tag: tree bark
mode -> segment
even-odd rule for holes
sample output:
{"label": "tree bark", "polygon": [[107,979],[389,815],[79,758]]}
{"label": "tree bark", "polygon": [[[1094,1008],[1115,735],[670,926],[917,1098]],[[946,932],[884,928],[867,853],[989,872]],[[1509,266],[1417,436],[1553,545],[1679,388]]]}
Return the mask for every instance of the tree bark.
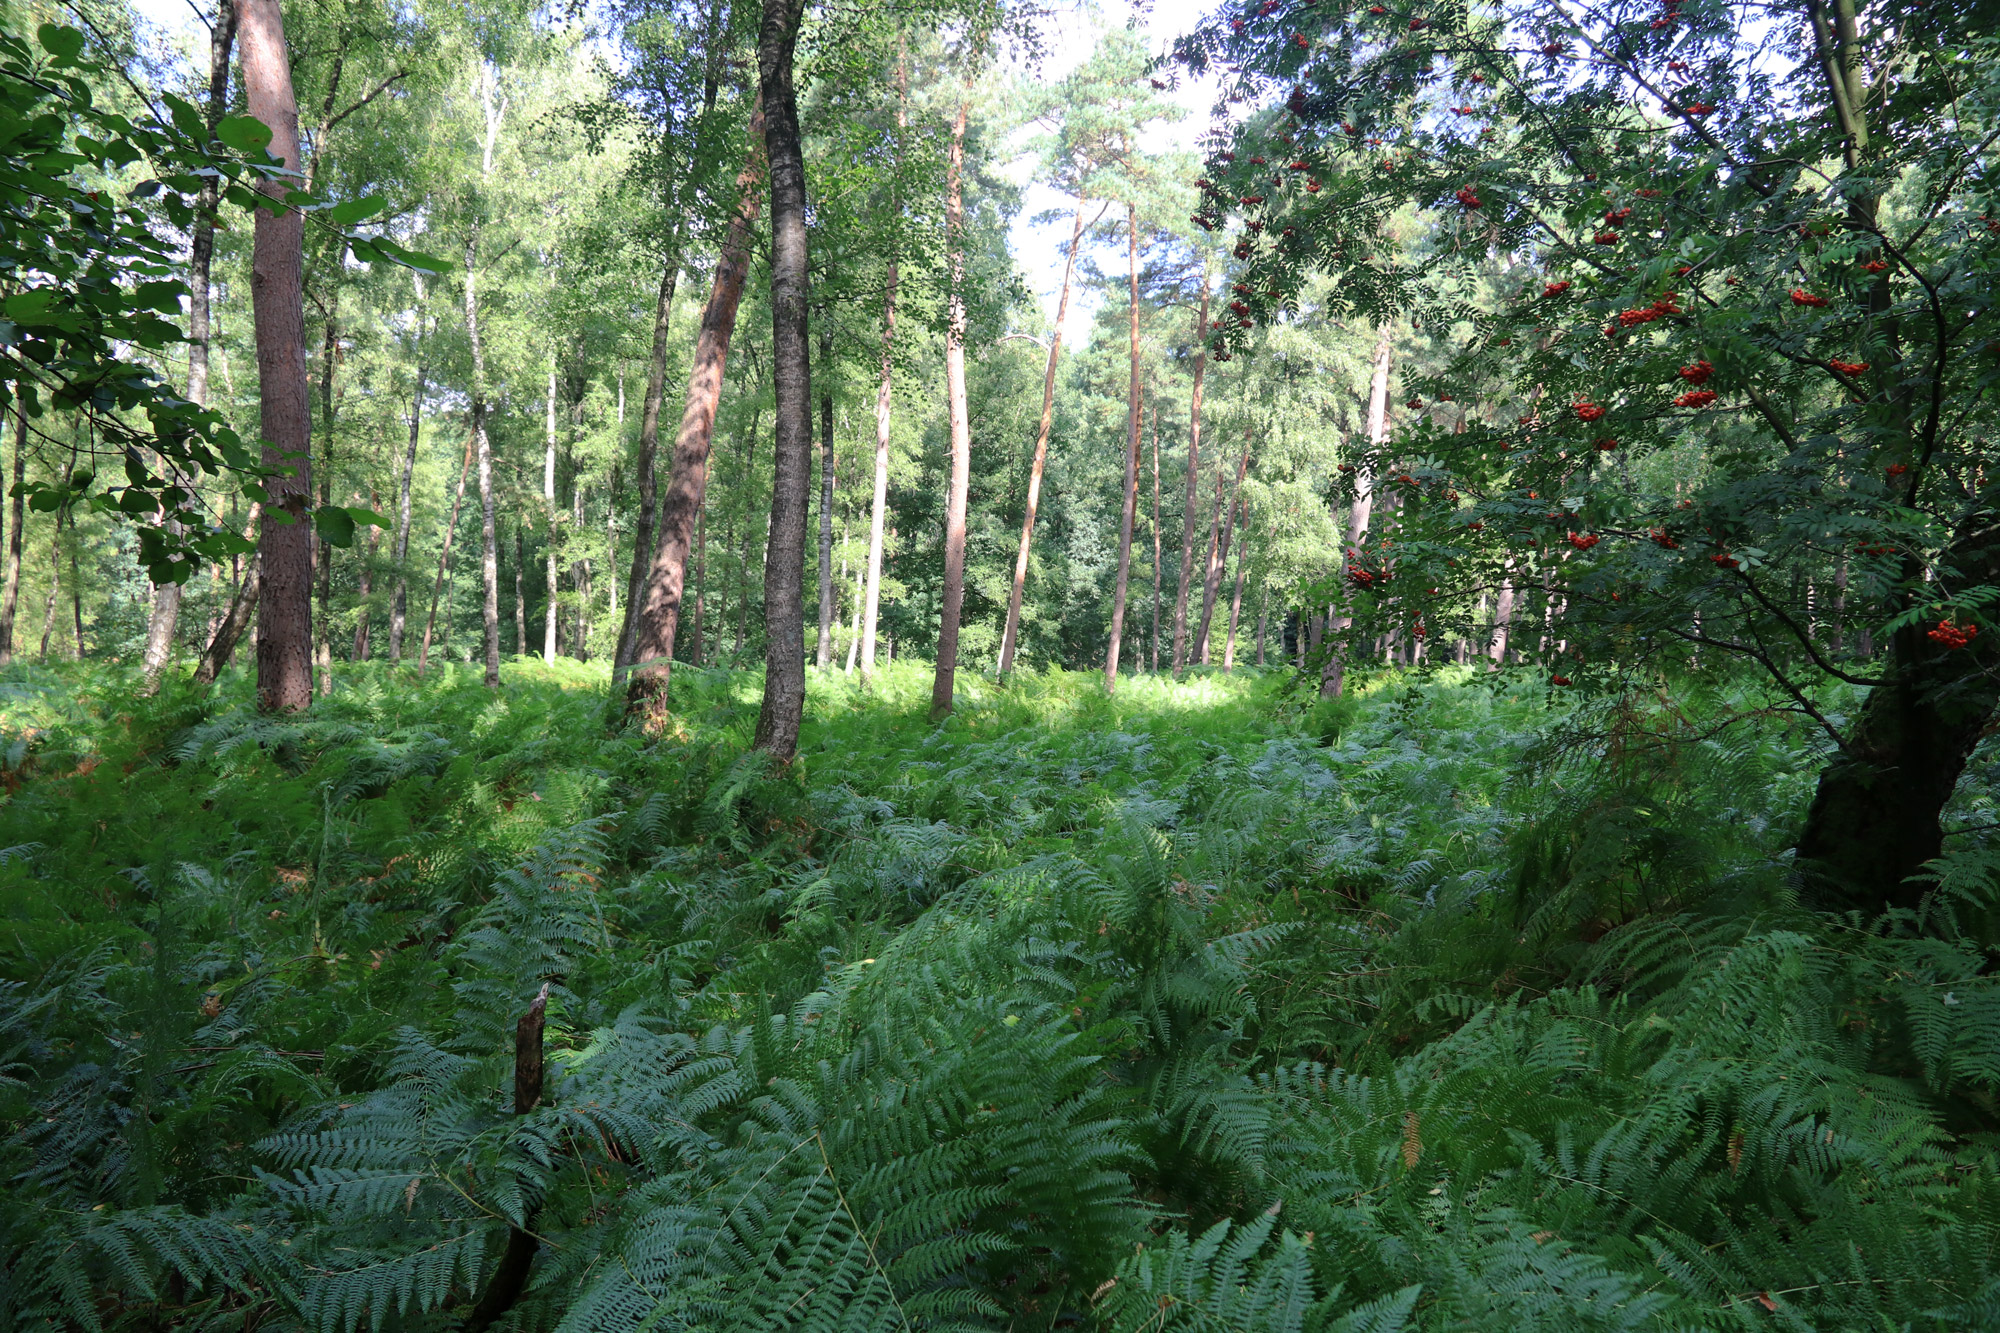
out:
{"label": "tree bark", "polygon": [[[682,416],[677,430],[667,492],[661,504],[646,580],[631,604],[634,625],[628,665],[627,710],[659,717],[668,705],[672,663],[683,596],[688,551],[705,508],[705,492],[715,419],[750,257],[751,234],[760,211],[760,187],[764,176],[763,113],[753,109],[750,153],[737,178],[739,205],[725,235],[697,335]],[[694,654],[699,659],[700,605],[698,596]]]}
{"label": "tree bark", "polygon": [[524,526],[517,516],[516,529],[516,566],[514,572],[514,600],[517,652],[517,656],[524,658],[529,654],[526,631],[525,572],[525,543]]}
{"label": "tree bark", "polygon": [[[201,688],[212,684],[231,657],[259,604],[259,563],[253,559],[248,564],[247,574],[237,589],[228,610],[211,635],[193,675],[193,684]],[[246,536],[260,529],[262,505],[254,502],[248,516]]]}
{"label": "tree bark", "polygon": [[946,509],[940,625],[930,715],[934,723],[953,711],[959,634],[964,590],[964,570],[970,460],[969,421],[965,364],[966,315],[963,288],[965,267],[962,186],[965,133],[969,114],[970,73],[966,93],[962,96],[954,122],[946,173],[946,221],[950,291],[945,346],[946,381],[950,428],[950,463]]}
{"label": "tree bark", "polygon": [[552,353],[548,370],[545,420],[545,451],[542,490],[545,518],[550,528],[545,554],[546,589],[542,654],[545,664],[553,665],[557,654],[559,576],[558,572],[556,507],[556,474],[557,428],[556,422],[557,374]]}
{"label": "tree bark", "polygon": [[1156,675],[1158,671],[1162,604],[1162,558],[1160,462],[1157,392],[1154,393],[1152,407],[1152,472],[1153,490],[1152,527],[1153,551],[1153,611],[1149,670]]}
{"label": "tree bark", "polygon": [[0,588],[0,666],[12,661],[13,641],[18,607],[24,538],[25,502],[21,490],[25,480],[25,453],[27,441],[27,422],[24,405],[17,396],[14,408],[14,443],[12,465],[12,481],[4,583]]}
{"label": "tree bark", "polygon": [[[479,325],[476,270],[479,229],[475,224],[467,238],[464,292],[466,326],[473,370],[470,409],[471,445],[475,455],[481,510],[482,556],[482,615],[485,685],[490,691],[499,689],[498,547],[492,452],[486,424],[486,372],[483,342]],[[497,116],[489,109],[490,134],[497,135]]]}
{"label": "tree bark", "polygon": [[476,441],[469,436],[467,443],[440,555],[438,571],[434,585],[429,612],[421,642],[418,667],[419,676],[427,670],[428,653],[437,621],[440,596],[446,581],[450,565],[450,557],[466,487],[467,477],[476,452]]}
{"label": "tree bark", "polygon": [[644,596],[653,555],[657,517],[657,491],[656,468],[658,432],[669,353],[670,313],[679,270],[679,257],[676,252],[665,262],[656,300],[646,394],[642,406],[636,478],[640,504],[634,527],[634,553],[628,579],[627,603],[613,665],[613,683],[623,679],[632,664],[633,644],[640,600]]}
{"label": "tree bark", "polygon": [[816,665],[824,670],[832,661],[835,588],[832,567],[833,517],[836,483],[834,439],[834,408],[830,370],[832,351],[830,329],[823,329],[820,336],[821,381],[820,409],[821,425],[821,465],[819,543],[819,634],[816,652]]}
{"label": "tree bark", "polygon": [[[366,552],[358,574],[358,592],[357,621],[351,660],[357,662],[367,661],[370,653],[370,637],[372,617],[369,601],[372,591],[372,579],[373,567],[379,551],[380,528],[370,526]],[[377,498],[372,488],[368,497],[370,511],[376,508]]]}
{"label": "tree bark", "polygon": [[[335,442],[335,377],[338,354],[338,287],[336,278],[333,301],[325,308],[320,378],[322,456],[318,476],[318,504],[329,506]],[[314,622],[313,660],[318,694],[329,694],[332,686],[330,629],[331,625],[331,544],[316,534],[313,544],[316,615]]]}
{"label": "tree bark", "polygon": [[[257,665],[258,706],[267,711],[298,711],[309,707],[313,692],[311,659],[313,534],[307,511],[311,493],[310,446],[311,421],[303,317],[302,256],[304,216],[295,210],[258,208],[255,214],[251,284],[260,387],[263,464],[282,473],[268,482],[259,542]],[[240,0],[241,64],[248,111],[274,133],[267,151],[294,172],[301,166],[297,110],[279,0]],[[290,187],[278,180],[259,184],[260,192],[281,200]]]}
{"label": "tree bark", "polygon": [[1246,441],[1231,488],[1226,506],[1218,510],[1205,585],[1202,614],[1195,652],[1196,660],[1202,665],[1208,665],[1210,657],[1210,630],[1213,612],[1227,565],[1238,495],[1247,471],[1250,453],[1249,430],[1246,426]]}
{"label": "tree bark", "polygon": [[1188,601],[1192,569],[1195,522],[1198,501],[1199,445],[1210,292],[1208,271],[1205,265],[1202,276],[1202,288],[1195,330],[1193,367],[1182,547],[1173,630],[1172,669],[1176,679],[1183,674],[1187,661]]}
{"label": "tree bark", "polygon": [[1027,486],[1025,509],[1004,630],[997,675],[1004,681],[1011,672],[1018,645],[1024,588],[1052,424],[1053,395],[1074,267],[1084,226],[1083,211],[1087,199],[1080,194],[1077,202],[1049,350],[1045,365],[1043,401]]}
{"label": "tree bark", "polygon": [[812,434],[808,314],[809,288],[805,169],[792,63],[805,0],[763,0],[758,52],[771,190],[771,290],[775,413],[773,485],[765,564],[766,673],[754,745],[782,763],[790,763],[796,752],[805,703],[803,565],[809,495]]}
{"label": "tree bark", "polygon": [[[1230,608],[1223,660],[1224,674],[1233,673],[1233,669],[1237,632],[1245,580],[1247,552],[1247,540],[1239,540],[1237,547],[1236,575]],[[1248,497],[1239,500],[1236,520],[1246,538],[1248,529]]]}
{"label": "tree bark", "polygon": [[1105,669],[1106,693],[1115,693],[1128,589],[1132,538],[1135,524],[1141,432],[1141,372],[1138,306],[1136,205],[1128,201],[1128,296],[1130,369],[1128,391],[1128,420],[1121,522],[1117,571]]}
{"label": "tree bark", "polygon": [[869,542],[866,565],[862,631],[858,665],[863,686],[869,683],[875,664],[888,485],[893,379],[893,338],[896,318],[899,269],[898,260],[902,207],[900,188],[903,132],[907,127],[908,80],[902,40],[900,36],[896,75],[898,94],[894,172],[899,187],[892,192],[892,238],[886,266],[880,379],[876,407],[876,443]]}
{"label": "tree bark", "polygon": [[[1392,327],[1385,322],[1378,331],[1378,342],[1373,356],[1368,414],[1368,428],[1371,452],[1378,452],[1386,441],[1388,428],[1388,385],[1393,353]],[[1373,507],[1371,468],[1363,466],[1356,473],[1356,497],[1349,511],[1347,532],[1343,534],[1349,551],[1360,552],[1368,536]],[[1351,625],[1350,617],[1340,616],[1329,625],[1329,637],[1334,639],[1322,668],[1319,694],[1321,698],[1337,697],[1344,687],[1345,644],[1337,636]],[[1349,567],[1344,560],[1340,571],[1344,577]]]}
{"label": "tree bark", "polygon": [[392,663],[400,662],[407,617],[407,564],[411,519],[411,500],[414,469],[419,445],[425,369],[420,350],[417,360],[415,382],[412,396],[408,442],[398,481],[398,509],[393,551],[397,579],[390,619],[388,654]]}
{"label": "tree bark", "polygon": [[[190,240],[188,381],[187,400],[202,407],[208,403],[209,348],[212,337],[210,294],[216,211],[219,205],[219,185],[212,176],[202,186]],[[211,133],[227,112],[230,61],[237,23],[233,0],[217,0],[216,12],[210,24],[210,64],[206,124]],[[147,689],[152,691],[171,657],[183,590],[179,581],[155,585],[143,666]],[[170,531],[180,526],[169,519]],[[175,483],[183,484],[176,472]]]}

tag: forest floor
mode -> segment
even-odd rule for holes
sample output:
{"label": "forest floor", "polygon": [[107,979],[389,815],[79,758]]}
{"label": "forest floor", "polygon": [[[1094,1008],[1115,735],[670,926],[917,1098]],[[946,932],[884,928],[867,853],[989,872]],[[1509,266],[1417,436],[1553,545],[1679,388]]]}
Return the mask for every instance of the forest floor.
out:
{"label": "forest floor", "polygon": [[[1314,704],[1277,673],[1122,679],[1109,699],[1096,673],[1024,672],[1007,688],[969,681],[953,718],[928,724],[929,667],[898,662],[867,691],[838,673],[815,674],[798,763],[779,774],[747,750],[759,702],[754,675],[676,668],[673,720],[656,737],[610,726],[603,669],[510,663],[496,698],[464,670],[347,669],[307,718],[259,718],[240,679],[206,699],[175,685],[149,701],[115,668],[13,666],[0,679],[0,1173],[16,1184],[0,1214],[0,1313],[139,1323],[175,1301],[205,1320],[248,1307],[343,1333],[395,1309],[410,1328],[464,1316],[514,1227],[542,1243],[520,1318],[613,1330],[665,1302],[720,1327],[874,1307],[938,1325],[1135,1328],[1205,1303],[1240,1328],[1993,1327],[2000,1318],[2000,1173],[1993,1157],[2000,1007],[1974,917],[1992,901],[1992,874],[1976,852],[1953,874],[1943,924],[1835,922],[1790,900],[1782,855],[1821,758],[1802,732],[1692,728],[1687,698],[1568,709],[1526,677],[1384,677],[1349,699]],[[534,1116],[506,1115],[518,1019],[547,984],[548,1095]],[[1970,781],[1960,814],[1992,806],[1990,787]]]}

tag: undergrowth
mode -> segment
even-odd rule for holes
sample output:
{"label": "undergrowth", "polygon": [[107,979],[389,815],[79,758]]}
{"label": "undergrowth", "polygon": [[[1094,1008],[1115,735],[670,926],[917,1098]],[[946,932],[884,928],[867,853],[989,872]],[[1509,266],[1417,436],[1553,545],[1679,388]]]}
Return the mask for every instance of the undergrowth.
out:
{"label": "undergrowth", "polygon": [[[1872,922],[1811,914],[1791,897],[1783,852],[1822,755],[1784,724],[1697,731],[1692,701],[1662,696],[1572,715],[1525,679],[1383,679],[1358,697],[1302,708],[1272,675],[1165,682],[1026,672],[1005,690],[975,682],[944,725],[927,725],[928,670],[898,663],[866,694],[841,675],[816,676],[799,762],[777,774],[747,749],[758,703],[751,676],[676,669],[676,713],[657,736],[612,727],[598,669],[515,663],[496,699],[467,674],[354,671],[304,719],[259,718],[241,686],[146,699],[114,668],[10,669],[0,680],[0,1171],[0,1323],[19,1328],[438,1329],[817,1329],[1386,1330],[2000,1328],[2000,1177],[1993,1152],[2000,1013],[1988,952],[1995,860],[1975,830],[1992,797],[1979,763],[1926,917]],[[546,986],[548,1076],[535,1107],[514,1105],[516,1023]],[[532,1254],[524,1291],[494,1308],[494,1271]]]}

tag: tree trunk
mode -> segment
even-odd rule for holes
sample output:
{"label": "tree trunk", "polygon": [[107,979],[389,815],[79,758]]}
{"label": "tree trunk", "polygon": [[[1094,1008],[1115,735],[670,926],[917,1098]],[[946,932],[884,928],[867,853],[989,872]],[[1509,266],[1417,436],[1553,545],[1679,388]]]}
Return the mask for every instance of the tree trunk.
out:
{"label": "tree trunk", "polygon": [[705,577],[706,557],[705,520],[705,493],[697,507],[695,546],[695,593],[694,614],[687,647],[688,659],[695,666],[703,666],[703,635],[705,620]]}
{"label": "tree trunk", "polygon": [[550,530],[545,553],[545,571],[546,589],[542,654],[545,664],[553,666],[557,653],[559,575],[556,534],[558,530],[555,507],[557,435],[556,422],[557,373],[552,353],[548,370],[545,421],[545,451],[542,490],[545,519]]}
{"label": "tree trunk", "polygon": [[805,0],[763,0],[758,53],[771,188],[771,289],[775,413],[773,488],[765,563],[766,673],[754,745],[782,763],[790,763],[796,752],[805,703],[803,564],[809,496],[812,435],[808,314],[809,288],[805,170],[792,64]]}
{"label": "tree trunk", "polygon": [[27,441],[27,419],[22,402],[17,396],[14,407],[14,438],[11,497],[7,541],[4,586],[0,588],[0,665],[11,662],[20,588],[20,578],[24,540],[25,501],[22,492],[25,480],[25,453]]}
{"label": "tree trunk", "polygon": [[[490,690],[498,690],[500,649],[498,603],[498,556],[495,490],[493,482],[492,453],[486,422],[486,367],[478,314],[476,261],[479,230],[475,223],[467,239],[464,293],[466,326],[473,370],[470,409],[471,443],[475,455],[481,510],[482,556],[482,615],[485,686]],[[497,135],[497,114],[488,108],[489,135]]]}
{"label": "tree trunk", "polygon": [[945,354],[951,452],[946,511],[940,624],[930,717],[935,722],[953,711],[959,634],[962,609],[970,459],[969,426],[964,347],[966,318],[963,288],[965,266],[962,186],[965,132],[969,114],[970,72],[966,94],[960,99],[947,160],[946,183],[946,224],[950,289]]}
{"label": "tree trunk", "polygon": [[[1224,674],[1233,673],[1235,647],[1246,572],[1247,540],[1238,540],[1236,575],[1230,608],[1223,660]],[[1248,504],[1246,496],[1238,502],[1237,521],[1242,530],[1243,537],[1247,539],[1248,527]]]}
{"label": "tree trunk", "polygon": [[[1976,745],[1989,728],[2000,705],[2000,646],[1982,634],[1969,648],[1955,650],[1930,641],[1922,624],[1897,629],[1889,641],[1884,683],[1871,689],[1844,745],[1823,770],[1796,849],[1808,901],[1827,910],[1858,910],[1869,917],[1891,908],[1914,909],[1934,884],[1930,879],[1910,879],[1942,851],[1941,816]],[[1954,570],[1963,587],[1985,586],[2000,579],[2000,526],[1991,514],[1975,514],[1946,549],[1938,564]]]}
{"label": "tree trunk", "polygon": [[[1388,386],[1393,353],[1392,328],[1385,322],[1378,331],[1378,341],[1373,358],[1368,413],[1368,428],[1371,451],[1379,451],[1387,438]],[[1361,467],[1356,473],[1356,497],[1349,511],[1347,531],[1344,535],[1348,551],[1360,553],[1368,537],[1373,505],[1371,467]],[[1349,617],[1341,616],[1331,622],[1329,632],[1334,639],[1322,668],[1319,694],[1321,698],[1337,697],[1344,687],[1345,644],[1337,636],[1351,625]],[[1344,562],[1340,573],[1346,574],[1348,565]]]}
{"label": "tree trunk", "polygon": [[1217,473],[1210,527],[1210,539],[1206,549],[1203,585],[1203,601],[1189,646],[1189,666],[1206,660],[1206,642],[1216,584],[1217,553],[1221,539],[1222,518],[1226,480],[1222,473]]}
{"label": "tree trunk", "polygon": [[[338,289],[336,280],[334,299],[328,308],[324,324],[320,378],[322,457],[318,475],[318,504],[329,507],[335,443],[335,376],[338,357]],[[332,686],[330,631],[331,627],[332,545],[316,534],[313,544],[315,595],[317,614],[315,618],[313,659],[318,693],[329,694]]]}
{"label": "tree trunk", "polygon": [[1117,570],[1105,668],[1106,693],[1115,693],[1128,589],[1132,538],[1135,523],[1141,432],[1141,371],[1138,305],[1136,204],[1128,202],[1128,282],[1129,354],[1128,417],[1123,496]]}
{"label": "tree trunk", "polygon": [[529,654],[526,630],[525,573],[525,542],[524,527],[517,515],[516,532],[516,566],[514,572],[514,602],[517,648],[517,656],[524,658]]}
{"label": "tree trunk", "polygon": [[1079,195],[1073,219],[1072,237],[1068,248],[1057,311],[1045,366],[1043,402],[1027,486],[1024,516],[1006,619],[997,675],[1004,681],[1011,672],[1018,645],[1023,596],[1052,423],[1053,395],[1074,267],[1084,225],[1085,196]]}
{"label": "tree trunk", "polygon": [[[867,556],[861,642],[858,666],[864,687],[869,683],[875,664],[888,483],[893,379],[893,344],[898,292],[898,247],[903,216],[900,188],[892,192],[892,239],[886,267],[880,380],[876,408],[876,441],[869,543]],[[896,74],[898,93],[896,144],[894,162],[895,180],[900,183],[902,137],[907,125],[907,72],[901,37]]]}
{"label": "tree trunk", "polygon": [[1152,408],[1152,469],[1153,491],[1152,529],[1153,549],[1153,611],[1149,671],[1158,675],[1162,603],[1162,561],[1160,462],[1157,392],[1154,393]]}
{"label": "tree trunk", "polygon": [[57,608],[60,599],[61,585],[61,537],[63,516],[59,511],[51,538],[50,586],[46,599],[38,655],[40,660],[45,662],[49,659]]}
{"label": "tree trunk", "polygon": [[440,555],[438,572],[434,584],[433,593],[420,648],[418,671],[421,676],[427,669],[428,653],[437,621],[440,597],[448,575],[451,553],[466,487],[467,477],[476,452],[476,441],[469,436]]}
{"label": "tree trunk", "polygon": [[639,604],[644,595],[653,554],[657,516],[657,441],[669,352],[670,314],[679,268],[678,252],[665,262],[656,300],[646,394],[642,406],[637,467],[639,506],[634,528],[634,552],[628,578],[627,601],[613,664],[613,682],[623,679],[631,665]]}
{"label": "tree trunk", "polygon": [[1192,385],[1182,547],[1173,627],[1172,670],[1177,679],[1183,673],[1187,660],[1188,601],[1192,567],[1195,520],[1198,500],[1199,444],[1209,302],[1209,276],[1205,265],[1202,276],[1202,287],[1195,331]]}
{"label": "tree trunk", "polygon": [[[192,679],[196,686],[205,687],[213,682],[231,658],[259,603],[258,561],[249,561],[247,574],[237,588],[229,609],[210,636]],[[253,503],[248,516],[246,536],[257,532],[260,528],[262,509],[261,503]]]}
{"label": "tree trunk", "polygon": [[819,634],[816,652],[816,665],[824,670],[832,661],[835,588],[832,567],[833,517],[836,483],[834,439],[834,405],[831,387],[832,340],[829,328],[820,334],[820,353],[822,376],[820,403],[821,429],[821,471],[819,537]]}
{"label": "tree trunk", "polygon": [[[760,210],[760,186],[764,175],[763,118],[761,109],[752,111],[750,153],[737,178],[739,205],[726,233],[697,335],[681,420],[677,430],[667,492],[661,504],[645,582],[630,604],[633,623],[627,692],[627,712],[645,711],[656,718],[666,710],[690,543],[705,508],[705,491],[715,418],[750,256],[751,234]],[[698,593],[695,656],[699,661],[700,605]]]}
{"label": "tree trunk", "polygon": [[[269,480],[259,542],[257,669],[258,706],[267,711],[298,711],[309,707],[312,697],[312,532],[307,511],[311,493],[309,396],[304,336],[302,271],[303,215],[295,210],[272,211],[261,207],[255,213],[251,287],[260,384],[260,426],[265,467],[289,471]],[[249,113],[274,132],[267,151],[292,171],[301,167],[297,110],[279,0],[241,0],[241,66]],[[259,191],[280,200],[291,187],[277,180],[259,183]]]}
{"label": "tree trunk", "polygon": [[[366,553],[358,574],[358,593],[357,622],[351,660],[357,662],[367,661],[370,653],[371,610],[369,600],[371,595],[373,566],[379,551],[380,528],[371,526],[367,542]],[[378,499],[372,488],[367,499],[371,510],[375,509]]]}
{"label": "tree trunk", "polygon": [[420,354],[417,360],[415,385],[412,396],[408,442],[398,481],[398,509],[393,551],[397,579],[391,613],[389,636],[389,660],[393,663],[400,662],[407,617],[407,562],[411,520],[411,498],[414,469],[419,445],[425,368]]}
{"label": "tree trunk", "polygon": [[1268,575],[1267,568],[1265,580],[1260,588],[1259,612],[1256,636],[1256,664],[1259,668],[1266,666],[1266,640],[1268,620],[1269,592]]}
{"label": "tree trunk", "polygon": [[1204,593],[1203,609],[1195,656],[1201,665],[1209,665],[1211,647],[1210,630],[1213,610],[1219,595],[1221,582],[1227,567],[1238,497],[1247,472],[1250,453],[1249,429],[1246,425],[1246,441],[1225,507],[1217,513],[1216,540],[1212,547]]}

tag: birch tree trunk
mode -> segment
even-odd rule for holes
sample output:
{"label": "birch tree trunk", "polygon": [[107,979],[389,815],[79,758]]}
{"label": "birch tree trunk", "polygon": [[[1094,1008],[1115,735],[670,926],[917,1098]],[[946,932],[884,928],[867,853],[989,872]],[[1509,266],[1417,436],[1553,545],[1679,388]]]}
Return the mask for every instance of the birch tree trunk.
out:
{"label": "birch tree trunk", "polygon": [[1173,629],[1172,670],[1177,679],[1183,674],[1187,660],[1188,601],[1192,569],[1196,511],[1198,502],[1199,448],[1210,292],[1208,271],[1205,265],[1195,332],[1182,546]]}
{"label": "birch tree trunk", "polygon": [[[898,230],[892,237],[886,266],[880,379],[876,407],[876,440],[869,542],[867,555],[861,642],[858,666],[863,686],[868,685],[875,663],[889,465],[893,378],[893,344],[898,292]],[[895,180],[900,183],[903,133],[907,127],[908,75],[900,37],[897,70],[898,105],[896,115]],[[892,225],[900,230],[902,210],[900,187],[892,192]]]}
{"label": "birch tree trunk", "polygon": [[[752,232],[761,208],[760,189],[764,175],[763,115],[754,109],[749,129],[751,149],[738,177],[739,203],[724,238],[696,340],[683,411],[676,435],[667,491],[662,501],[645,583],[630,604],[633,618],[626,709],[659,717],[667,706],[689,549],[702,518],[715,418],[749,261]],[[698,594],[693,656],[699,661],[701,604]],[[705,550],[698,558],[698,583],[705,570]]]}
{"label": "birch tree trunk", "polygon": [[1043,401],[1027,486],[1024,515],[1005,624],[997,675],[1004,681],[1011,672],[1018,645],[1022,603],[1052,423],[1053,394],[1076,257],[1085,224],[1083,216],[1085,197],[1078,195],[1055,321],[1045,367]]}
{"label": "birch tree trunk", "polygon": [[467,443],[440,554],[439,565],[420,649],[418,668],[419,676],[427,670],[428,655],[437,620],[440,598],[446,582],[450,566],[450,560],[468,477],[476,451],[476,441],[469,436]]}
{"label": "birch tree trunk", "polygon": [[420,440],[425,367],[420,353],[417,359],[415,381],[412,396],[407,447],[399,470],[397,523],[392,551],[396,572],[396,584],[391,611],[388,650],[389,660],[393,663],[400,662],[407,617],[407,564],[411,519],[411,499],[414,469]]}
{"label": "birch tree trunk", "polygon": [[[272,211],[261,207],[255,213],[251,287],[260,384],[260,426],[265,466],[282,471],[266,487],[270,502],[263,511],[259,543],[257,666],[257,704],[266,711],[286,712],[306,709],[312,700],[312,531],[306,509],[311,495],[309,398],[303,316],[302,257],[304,217],[295,210]],[[274,133],[267,151],[294,172],[301,166],[297,110],[279,0],[240,0],[241,66],[249,112]],[[277,180],[260,183],[259,191],[280,200],[290,187]]]}
{"label": "birch tree trunk", "polygon": [[1244,539],[1237,542],[1236,575],[1230,608],[1223,660],[1224,674],[1233,673],[1235,647],[1246,572],[1248,523],[1248,500],[1239,499],[1237,521]]}
{"label": "birch tree trunk", "polygon": [[969,110],[969,85],[955,117],[946,173],[946,219],[950,289],[945,348],[947,394],[950,425],[950,467],[946,508],[941,615],[930,716],[935,723],[953,710],[960,620],[962,611],[970,459],[969,420],[965,372],[964,235],[962,185],[965,134]]}
{"label": "birch tree trunk", "polygon": [[554,357],[551,353],[548,373],[545,419],[545,451],[542,490],[545,517],[550,527],[545,557],[546,590],[542,654],[545,664],[553,665],[557,655],[558,609],[559,579],[556,534],[556,454],[557,438],[556,415],[557,377]]}
{"label": "birch tree trunk", "polygon": [[1212,547],[1205,586],[1202,616],[1196,649],[1196,660],[1202,665],[1208,665],[1210,658],[1210,629],[1213,612],[1227,566],[1238,496],[1246,474],[1250,455],[1249,429],[1245,427],[1246,440],[1226,506],[1218,512],[1216,523],[1216,540]]}
{"label": "birch tree trunk", "polygon": [[[372,591],[373,567],[379,552],[380,528],[370,526],[365,555],[358,574],[358,596],[357,621],[351,660],[357,662],[366,661],[370,655],[372,614],[369,601]],[[372,487],[368,495],[368,504],[371,511],[376,510],[377,497]]]}
{"label": "birch tree trunk", "polygon": [[651,562],[657,519],[657,441],[669,352],[670,313],[679,269],[678,254],[666,260],[656,299],[646,393],[642,405],[636,480],[640,503],[634,526],[634,551],[628,578],[626,607],[614,656],[613,683],[623,679],[631,665],[636,619]]}
{"label": "birch tree trunk", "polygon": [[1138,304],[1136,205],[1128,201],[1128,260],[1129,370],[1127,440],[1125,452],[1124,483],[1117,570],[1105,668],[1106,693],[1115,693],[1130,572],[1131,545],[1136,514],[1138,469],[1141,440],[1141,382]]}

